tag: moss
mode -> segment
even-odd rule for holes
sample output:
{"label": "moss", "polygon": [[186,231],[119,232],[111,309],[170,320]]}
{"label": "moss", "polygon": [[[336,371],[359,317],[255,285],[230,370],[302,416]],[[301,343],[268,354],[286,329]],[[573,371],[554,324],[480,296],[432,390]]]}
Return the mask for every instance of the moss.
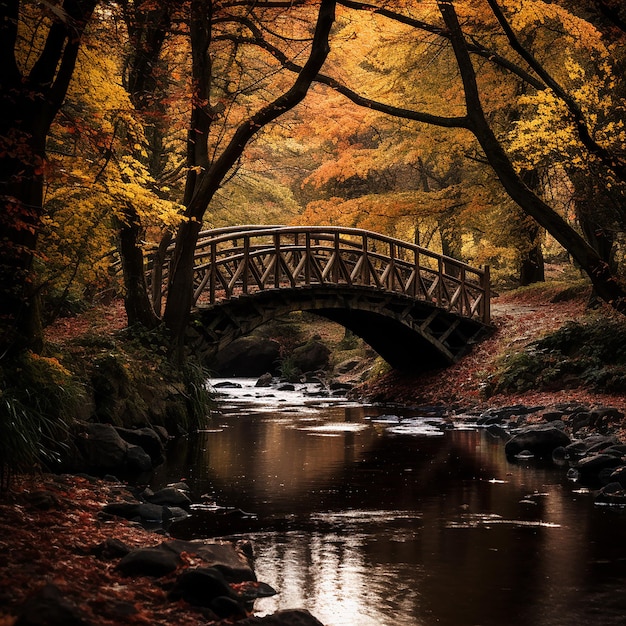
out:
{"label": "moss", "polygon": [[69,438],[69,425],[80,420],[100,421],[126,427],[162,425],[171,433],[187,432],[204,426],[214,402],[206,385],[207,373],[191,356],[184,368],[175,368],[169,363],[163,333],[132,329],[111,336],[83,336],[62,346],[49,344],[43,356],[28,352],[13,360],[0,363],[0,480],[14,472],[37,468],[43,465],[52,470]]}

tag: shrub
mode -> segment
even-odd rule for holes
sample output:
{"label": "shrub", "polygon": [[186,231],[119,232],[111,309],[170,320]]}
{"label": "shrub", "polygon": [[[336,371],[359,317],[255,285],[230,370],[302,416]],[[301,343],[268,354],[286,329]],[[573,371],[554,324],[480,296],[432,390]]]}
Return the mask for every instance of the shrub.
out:
{"label": "shrub", "polygon": [[43,357],[29,351],[8,362],[4,362],[0,371],[0,379],[2,386],[0,393],[0,484],[5,489],[12,474],[19,471],[31,471],[44,466],[49,468],[59,461],[61,451],[67,439],[67,416],[72,413],[83,394],[83,388],[56,358]]}
{"label": "shrub", "polygon": [[535,389],[553,389],[584,385],[601,392],[626,392],[626,324],[620,320],[598,318],[583,322],[568,322],[558,330],[531,344],[523,352],[507,355],[501,359],[494,381],[493,392],[524,391]]}

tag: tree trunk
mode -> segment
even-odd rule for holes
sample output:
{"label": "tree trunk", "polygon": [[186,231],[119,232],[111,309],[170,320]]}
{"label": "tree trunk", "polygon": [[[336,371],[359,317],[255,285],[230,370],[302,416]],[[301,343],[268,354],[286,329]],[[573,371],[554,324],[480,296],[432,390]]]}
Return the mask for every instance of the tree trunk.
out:
{"label": "tree trunk", "polygon": [[545,267],[541,241],[539,238],[539,229],[535,224],[528,236],[534,243],[531,248],[527,249],[521,258],[520,263],[520,286],[526,286],[538,282],[545,282]]}
{"label": "tree trunk", "polygon": [[[164,166],[163,143],[166,121],[164,104],[165,90],[164,80],[159,78],[160,60],[163,44],[171,28],[171,13],[174,7],[169,0],[158,5],[130,3],[124,0],[121,4],[127,27],[131,48],[125,85],[137,113],[147,119],[146,129],[149,157],[147,164],[151,176],[156,180],[162,175]],[[122,262],[125,290],[125,306],[129,326],[140,324],[147,328],[155,328],[159,323],[160,304],[153,302],[145,279],[144,257],[140,242],[144,233],[139,216],[134,206],[127,206],[125,210],[125,220],[118,222],[118,233],[119,251]]]}
{"label": "tree trunk", "polygon": [[24,102],[7,103],[6,91],[0,101],[0,235],[0,356],[28,348],[38,351],[41,347],[41,323],[39,312],[37,286],[32,271],[41,221],[43,190],[43,159],[45,139],[33,129],[19,123],[19,111],[24,112],[33,107]]}
{"label": "tree trunk", "polygon": [[[239,125],[232,138],[219,156],[210,167],[196,178],[194,173],[192,196],[187,205],[186,217],[190,220],[182,224],[177,235],[171,266],[169,287],[164,316],[165,323],[171,334],[172,344],[171,358],[176,364],[184,361],[184,334],[190,319],[193,291],[193,267],[195,250],[204,215],[214,195],[231,169],[243,153],[248,143],[261,128],[273,121],[302,101],[321,68],[329,52],[328,36],[334,21],[336,0],[322,0],[320,6],[310,54],[291,88]],[[198,44],[207,43],[207,36],[198,38]],[[197,72],[206,71],[201,66]]]}
{"label": "tree trunk", "polygon": [[475,74],[453,4],[449,1],[439,1],[438,5],[445,23],[451,34],[451,41],[464,85],[469,127],[478,140],[489,162],[508,194],[522,209],[528,215],[532,217],[542,226],[570,253],[573,258],[587,274],[600,297],[620,312],[626,314],[626,292],[623,286],[612,272],[610,267],[590,245],[553,209],[540,198],[523,182],[488,123],[481,105]]}
{"label": "tree trunk", "polygon": [[[536,222],[527,217],[522,211],[518,209],[518,221],[519,225],[517,229],[520,240],[520,246],[519,280],[522,287],[538,282],[545,282],[545,267],[542,247],[543,231]],[[536,194],[540,191],[540,178],[536,169],[521,172],[521,178]]]}
{"label": "tree trunk", "polygon": [[31,66],[28,75],[23,75],[16,59],[16,50],[23,42],[18,31],[21,15],[19,1],[0,2],[0,299],[0,357],[28,348],[38,350],[41,346],[41,325],[36,280],[33,274],[33,261],[37,252],[37,244],[43,209],[43,184],[46,138],[53,120],[63,102],[74,68],[83,32],[93,13],[98,0],[65,0],[54,17],[40,55]]}
{"label": "tree trunk", "polygon": [[143,251],[139,246],[140,234],[143,230],[139,224],[134,210],[129,210],[126,217],[127,222],[119,224],[118,231],[118,246],[122,262],[125,290],[124,299],[128,325],[132,326],[138,324],[150,329],[156,328],[159,322],[149,298],[145,272]]}

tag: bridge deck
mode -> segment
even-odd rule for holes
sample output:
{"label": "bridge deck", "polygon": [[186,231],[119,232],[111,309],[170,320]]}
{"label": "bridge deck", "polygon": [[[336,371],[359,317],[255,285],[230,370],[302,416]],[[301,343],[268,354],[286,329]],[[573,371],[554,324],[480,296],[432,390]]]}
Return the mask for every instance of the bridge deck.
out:
{"label": "bridge deck", "polygon": [[[299,310],[308,310],[340,323],[360,336],[393,366],[399,369],[427,369],[451,364],[464,354],[490,323],[489,270],[472,267],[419,246],[364,230],[333,227],[241,226],[201,232],[195,256],[193,305],[196,310],[194,327],[208,356],[275,317]],[[167,263],[162,269],[163,281],[153,279],[153,293],[157,307],[167,287],[168,269]]]}

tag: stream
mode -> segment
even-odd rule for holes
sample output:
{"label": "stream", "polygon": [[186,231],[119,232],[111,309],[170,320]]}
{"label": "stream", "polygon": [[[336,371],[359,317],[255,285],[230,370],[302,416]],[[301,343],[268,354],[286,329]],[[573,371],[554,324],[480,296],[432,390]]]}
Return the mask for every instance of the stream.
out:
{"label": "stream", "polygon": [[588,491],[566,479],[566,468],[530,461],[511,463],[506,460],[502,442],[464,416],[447,417],[435,408],[405,409],[358,404],[339,397],[319,397],[316,385],[296,385],[295,391],[253,387],[257,379],[228,379],[242,387],[220,389],[219,408],[206,431],[180,440],[154,478],[155,487],[186,478],[197,502],[193,516],[171,532],[185,538],[215,535],[215,506],[225,507],[224,517],[230,538],[248,538],[253,542],[257,578],[277,589],[277,596],[256,601],[255,613],[262,616],[286,608],[306,608],[326,626],[567,626],[586,622],[602,625],[626,624],[626,513],[616,508],[595,506]]}

